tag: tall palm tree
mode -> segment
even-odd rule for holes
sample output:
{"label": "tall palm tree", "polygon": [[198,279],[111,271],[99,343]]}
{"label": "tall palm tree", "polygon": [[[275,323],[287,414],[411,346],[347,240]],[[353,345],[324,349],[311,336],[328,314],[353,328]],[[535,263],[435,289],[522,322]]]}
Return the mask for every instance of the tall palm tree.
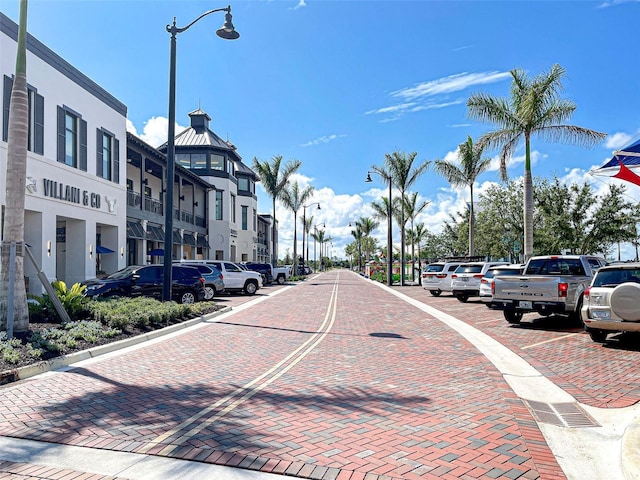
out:
{"label": "tall palm tree", "polygon": [[474,229],[475,223],[473,187],[478,176],[487,171],[490,166],[491,158],[482,158],[484,145],[473,142],[472,138],[468,136],[467,141],[459,145],[458,150],[458,162],[454,162],[443,160],[435,160],[434,165],[435,171],[444,176],[449,183],[454,187],[467,186],[470,188],[470,207],[469,230],[469,256],[474,256]]}
{"label": "tall palm tree", "polygon": [[303,251],[305,247],[305,240],[306,242],[306,253],[304,250],[302,253],[303,256],[307,265],[309,264],[309,233],[313,224],[313,216],[311,216],[301,220],[303,231]]}
{"label": "tall palm tree", "polygon": [[277,226],[276,225],[276,199],[279,199],[287,185],[291,176],[297,171],[301,164],[300,160],[291,160],[286,163],[281,172],[282,156],[274,156],[270,162],[266,160],[262,162],[254,156],[253,163],[253,168],[257,173],[267,194],[272,198],[273,206],[273,213],[272,236],[271,242],[272,250],[272,262],[273,266],[277,266],[278,254],[276,247]]}
{"label": "tall palm tree", "polygon": [[[385,179],[391,178],[392,182],[400,192],[400,198],[404,198],[405,194],[410,187],[429,167],[430,161],[424,161],[414,168],[413,164],[417,156],[417,152],[413,152],[408,154],[401,152],[395,152],[384,155],[386,156],[382,167],[374,166],[371,168]],[[401,206],[400,211],[401,220],[400,224],[401,230],[401,246],[400,250],[401,260],[401,285],[405,286],[405,236],[406,220],[404,210]]]}
{"label": "tall palm tree", "polygon": [[522,69],[511,70],[512,81],[510,98],[497,98],[487,94],[474,94],[469,97],[467,104],[470,117],[496,125],[496,130],[486,133],[479,139],[479,143],[500,149],[500,162],[502,178],[507,179],[506,163],[522,139],[525,144],[525,160],[523,206],[524,212],[524,255],[527,260],[533,253],[533,192],[530,150],[531,137],[536,134],[546,141],[556,141],[588,146],[593,146],[605,138],[606,134],[578,126],[564,124],[571,116],[576,108],[575,102],[559,98],[559,94],[562,89],[561,81],[566,72],[560,65],[556,64],[548,71],[530,79]]}
{"label": "tall palm tree", "polygon": [[[356,223],[362,231],[364,238],[369,237],[374,230],[379,226],[379,222],[369,217],[361,217]],[[365,248],[365,262],[370,260],[371,251],[367,248]],[[365,245],[367,247],[371,244],[368,241]]]}
{"label": "tall palm tree", "polygon": [[350,233],[354,238],[356,243],[358,259],[358,271],[362,273],[362,241],[364,237],[364,234],[362,229],[358,222],[356,222],[355,227]]}
{"label": "tall palm tree", "polygon": [[421,264],[421,244],[427,240],[429,236],[429,233],[424,223],[418,223],[412,230],[412,238],[415,243],[418,247],[418,252],[419,270],[422,271]]}
{"label": "tall palm tree", "polygon": [[[428,205],[431,202],[423,200],[418,200],[418,192],[413,192],[405,195],[402,199],[403,210],[406,218],[410,221],[410,231],[413,231],[415,219]],[[412,271],[412,281],[415,282],[415,239],[410,239],[411,245]]]}
{"label": "tall palm tree", "polygon": [[[15,75],[10,100],[7,145],[7,161],[6,178],[12,180],[6,182],[6,196],[5,217],[0,272],[0,330],[8,330],[8,307],[10,295],[13,301],[12,331],[25,332],[29,330],[29,319],[24,276],[24,217],[26,170],[28,142],[28,103],[26,65],[26,46],[27,0],[20,0],[20,7]],[[10,283],[10,246],[13,242],[17,245],[14,266],[14,283]]]}
{"label": "tall palm tree", "polygon": [[293,265],[293,270],[295,276],[298,271],[297,267],[298,263],[297,248],[297,213],[309,199],[313,193],[314,189],[312,186],[307,186],[303,189],[301,189],[297,181],[295,181],[282,191],[281,200],[286,208],[293,212],[294,216],[294,237],[293,250],[294,254]]}

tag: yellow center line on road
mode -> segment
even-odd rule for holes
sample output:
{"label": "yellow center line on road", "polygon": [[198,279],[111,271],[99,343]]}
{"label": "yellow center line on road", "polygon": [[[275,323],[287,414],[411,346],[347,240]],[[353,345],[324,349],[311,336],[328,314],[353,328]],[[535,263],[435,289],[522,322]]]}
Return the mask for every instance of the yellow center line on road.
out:
{"label": "yellow center line on road", "polygon": [[548,340],[529,345],[521,347],[523,349],[527,349],[531,348],[548,343],[554,342],[560,340],[578,335],[580,335],[580,333],[572,333],[570,334],[569,334],[558,337]]}
{"label": "yellow center line on road", "polygon": [[164,455],[169,453],[178,445],[192,437],[228,413],[279,378],[292,368],[306,356],[327,336],[335,322],[337,310],[337,301],[339,272],[333,287],[329,304],[322,323],[316,333],[274,366],[262,374],[191,417],[180,424],[151,441],[136,452],[147,453],[151,448],[192,425],[201,418],[228,402],[232,402],[223,409],[205,421],[200,423],[188,432],[177,439],[175,443],[167,445],[158,455]]}

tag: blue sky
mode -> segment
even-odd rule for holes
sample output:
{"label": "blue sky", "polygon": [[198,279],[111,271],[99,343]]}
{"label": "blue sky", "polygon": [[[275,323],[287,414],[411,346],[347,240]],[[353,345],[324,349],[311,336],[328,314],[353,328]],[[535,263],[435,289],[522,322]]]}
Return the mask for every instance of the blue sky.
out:
{"label": "blue sky", "polygon": [[[484,92],[508,97],[511,69],[522,68],[534,77],[557,63],[566,68],[563,96],[578,104],[571,123],[609,134],[602,144],[590,149],[533,141],[533,175],[592,182],[599,190],[616,181],[588,174],[611,157],[611,153],[640,134],[640,96],[638,92],[637,32],[640,4],[639,0],[558,1],[420,1],[236,0],[231,3],[234,24],[241,36],[236,42],[219,39],[214,32],[224,21],[224,13],[213,13],[177,37],[177,125],[188,126],[188,112],[200,107],[212,116],[212,130],[236,145],[247,166],[255,156],[263,161],[277,155],[303,162],[296,179],[317,189],[310,202],[321,201],[321,211],[307,209],[334,239],[332,253],[341,257],[343,246],[351,241],[349,222],[371,214],[370,202],[387,193],[384,185],[375,176],[373,184],[363,182],[371,165],[381,164],[386,152],[417,152],[417,161],[455,158],[456,147],[468,137],[477,138],[491,127],[467,118],[466,100],[471,93]],[[164,28],[176,17],[178,26],[185,26],[207,10],[226,6],[227,2],[168,0],[30,0],[28,31],[127,105],[130,129],[154,146],[166,141],[169,56],[169,35]],[[421,220],[436,234],[450,213],[461,211],[469,199],[468,189],[452,190],[442,178],[430,170],[412,188],[430,203]],[[282,255],[292,248],[292,213],[278,209]],[[499,180],[497,166],[477,179],[476,193]],[[512,179],[523,175],[523,148],[518,149],[508,171]],[[18,0],[0,0],[0,9],[12,19],[18,20]],[[259,210],[270,214],[271,201],[259,187]],[[640,187],[628,184],[629,196],[640,199]],[[375,233],[385,245],[385,222]],[[633,255],[631,248],[623,249],[623,259]]]}

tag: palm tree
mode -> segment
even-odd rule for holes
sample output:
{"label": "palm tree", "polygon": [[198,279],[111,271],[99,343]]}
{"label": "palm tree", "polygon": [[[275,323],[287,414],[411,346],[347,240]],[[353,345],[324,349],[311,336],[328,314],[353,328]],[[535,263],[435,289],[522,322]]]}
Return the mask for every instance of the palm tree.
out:
{"label": "palm tree", "polygon": [[[27,0],[20,0],[20,7],[15,76],[10,99],[7,146],[7,163],[6,178],[11,180],[6,183],[6,196],[5,217],[0,272],[0,330],[8,330],[11,337],[13,332],[25,332],[29,330],[29,318],[24,277],[24,216],[26,171],[28,140],[28,102],[26,68],[26,46]],[[9,246],[14,243],[17,247],[14,265],[14,283],[10,282],[10,255]],[[8,311],[10,297],[13,301],[13,328],[9,329]]]}
{"label": "palm tree", "polygon": [[363,231],[357,221],[354,228],[356,229],[351,230],[350,234],[354,237],[356,244],[357,248],[358,262],[358,271],[362,273],[362,241],[364,237]]}
{"label": "palm tree", "polygon": [[418,223],[412,230],[412,238],[415,243],[418,247],[418,253],[419,269],[421,272],[421,244],[427,240],[429,236],[429,233],[424,223]]}
{"label": "palm tree", "polygon": [[[404,196],[402,200],[405,217],[410,220],[410,231],[413,231],[414,222],[416,217],[427,207],[430,202],[423,200],[419,201],[417,191]],[[415,282],[415,239],[410,239],[411,245],[412,269],[412,281]]]}
{"label": "palm tree", "polygon": [[452,162],[444,160],[435,160],[434,165],[435,171],[445,177],[452,187],[468,186],[470,189],[470,207],[469,230],[469,256],[474,256],[474,228],[475,224],[473,187],[477,177],[486,171],[490,166],[491,158],[482,158],[484,144],[474,144],[472,138],[468,136],[467,141],[459,145],[458,150],[458,162]]}
{"label": "palm tree", "polygon": [[294,216],[294,223],[293,264],[293,269],[294,275],[298,275],[297,263],[298,265],[297,246],[297,212],[311,196],[314,190],[313,186],[307,186],[302,190],[301,190],[297,180],[283,190],[281,195],[281,199],[286,208],[293,212]]}
{"label": "palm tree", "polygon": [[523,205],[524,213],[524,255],[527,260],[533,253],[533,192],[530,150],[531,135],[537,134],[545,141],[565,141],[569,143],[587,146],[592,146],[604,139],[606,134],[585,128],[562,123],[570,118],[576,107],[575,103],[569,100],[559,98],[559,93],[562,88],[561,80],[566,71],[556,63],[549,72],[543,73],[531,80],[522,69],[511,70],[512,82],[510,99],[497,98],[487,94],[473,94],[467,101],[469,117],[493,123],[497,129],[485,134],[479,139],[479,143],[492,147],[500,148],[500,166],[503,180],[507,179],[506,163],[522,139],[525,143],[525,163]]}
{"label": "palm tree", "polygon": [[283,191],[286,187],[292,174],[295,173],[302,163],[298,160],[291,160],[286,163],[282,171],[280,171],[282,160],[282,156],[274,156],[270,163],[267,161],[261,161],[254,157],[253,162],[253,168],[257,173],[267,194],[272,198],[273,206],[273,213],[272,236],[271,242],[272,248],[272,265],[277,267],[278,254],[276,247],[276,237],[277,233],[276,220],[276,199],[280,198]]}
{"label": "palm tree", "polygon": [[[372,169],[381,176],[386,179],[391,178],[392,183],[400,190],[400,198],[404,198],[405,194],[408,189],[429,167],[430,161],[424,161],[414,168],[413,164],[417,156],[417,151],[407,154],[400,152],[394,152],[390,154],[385,154],[385,159],[383,167],[373,166]],[[404,209],[400,207],[401,246],[400,250],[401,260],[401,285],[405,286],[405,236],[406,220]]]}
{"label": "palm tree", "polygon": [[[361,217],[356,223],[362,231],[364,237],[369,237],[374,230],[379,226],[379,222],[369,217]],[[367,247],[365,250],[365,261],[369,261],[371,252]],[[367,246],[371,243],[365,243],[365,246]]]}
{"label": "palm tree", "polygon": [[[301,220],[303,231],[303,250],[302,254],[305,260],[307,265],[309,264],[309,238],[308,240],[309,233],[313,224],[313,216],[304,218],[304,222],[302,218]],[[304,251],[305,245],[306,240],[306,252]]]}

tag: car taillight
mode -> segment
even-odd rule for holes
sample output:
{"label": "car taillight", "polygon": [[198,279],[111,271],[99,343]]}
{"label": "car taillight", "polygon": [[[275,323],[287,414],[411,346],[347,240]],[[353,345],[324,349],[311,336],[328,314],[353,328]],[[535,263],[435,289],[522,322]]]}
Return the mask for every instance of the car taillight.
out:
{"label": "car taillight", "polygon": [[446,276],[446,272],[445,274],[436,274],[436,278],[441,278],[439,279],[446,278],[447,274]]}
{"label": "car taillight", "polygon": [[493,296],[495,293],[495,282],[491,282],[491,290]]}
{"label": "car taillight", "polygon": [[453,279],[457,278],[457,275],[456,274],[452,274],[451,278]]}
{"label": "car taillight", "polygon": [[220,280],[223,280],[224,276],[223,278],[223,274],[220,274],[219,277]]}
{"label": "car taillight", "polygon": [[569,285],[568,284],[563,282],[558,284],[558,296],[559,298],[563,298],[567,297]]}
{"label": "car taillight", "polygon": [[483,278],[482,277],[481,282],[482,284],[486,284],[490,282],[487,279]]}
{"label": "car taillight", "polygon": [[482,278],[485,276],[482,274],[477,274],[473,275],[473,278]]}
{"label": "car taillight", "polygon": [[202,285],[206,284],[205,283],[205,279],[202,277],[200,277],[199,280]]}
{"label": "car taillight", "polygon": [[590,294],[591,286],[590,286],[586,288],[584,292],[584,300],[588,302],[590,298]]}

